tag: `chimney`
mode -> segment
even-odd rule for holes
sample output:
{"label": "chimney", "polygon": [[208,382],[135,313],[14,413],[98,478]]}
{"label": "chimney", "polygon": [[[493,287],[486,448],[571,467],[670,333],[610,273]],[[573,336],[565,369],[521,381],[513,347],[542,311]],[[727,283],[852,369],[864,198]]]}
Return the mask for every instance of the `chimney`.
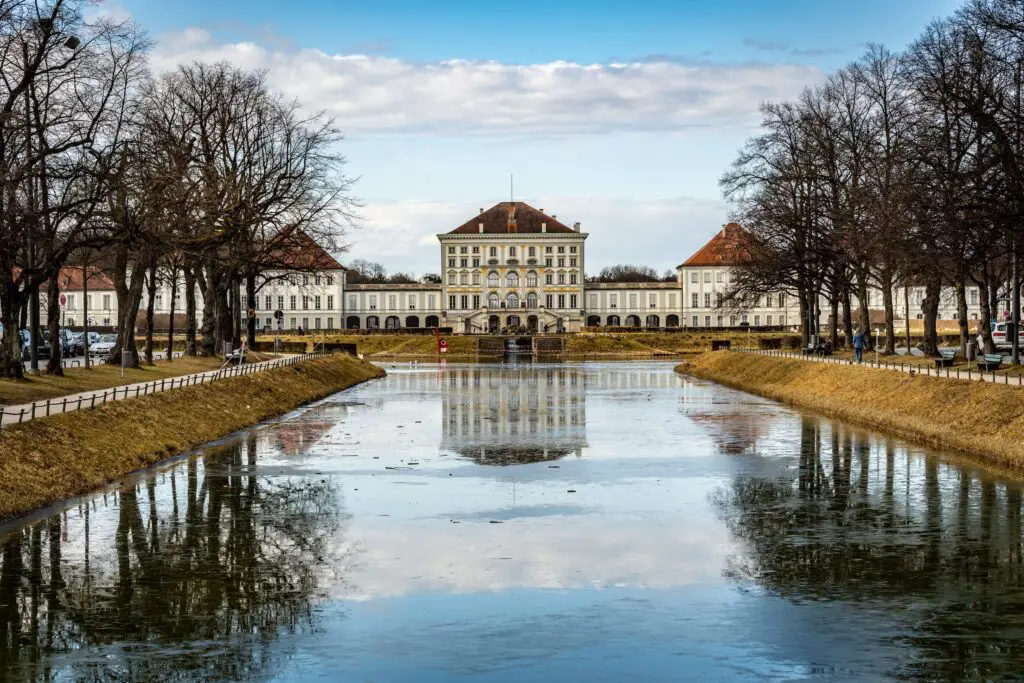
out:
{"label": "chimney", "polygon": [[479,212],[481,215],[484,211],[484,208],[481,207],[479,210]]}
{"label": "chimney", "polygon": [[541,231],[542,233],[546,233],[546,222],[542,222],[541,225]]}
{"label": "chimney", "polygon": [[552,214],[554,215],[550,216],[554,219],[557,219],[557,215]]}
{"label": "chimney", "polygon": [[544,208],[541,208],[539,209],[540,213],[544,213],[545,212]]}
{"label": "chimney", "polygon": [[478,230],[480,234],[484,233],[484,223],[482,222],[478,224]]}
{"label": "chimney", "polygon": [[580,232],[581,224],[580,222],[576,222],[573,226],[574,231],[579,232]]}

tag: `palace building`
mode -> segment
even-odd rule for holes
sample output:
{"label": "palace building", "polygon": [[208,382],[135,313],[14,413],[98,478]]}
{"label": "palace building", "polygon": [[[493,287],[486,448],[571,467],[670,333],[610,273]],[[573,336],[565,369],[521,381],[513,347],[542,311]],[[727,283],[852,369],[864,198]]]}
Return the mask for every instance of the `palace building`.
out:
{"label": "palace building", "polygon": [[[667,282],[587,283],[585,277],[587,234],[576,221],[571,227],[554,215],[521,202],[500,202],[448,232],[438,234],[440,284],[348,284],[344,267],[310,239],[305,258],[316,265],[315,272],[278,273],[264,284],[253,301],[241,300],[241,310],[252,309],[261,329],[309,331],[446,328],[457,334],[477,334],[501,331],[549,333],[576,332],[586,328],[621,327],[651,329],[752,327],[797,328],[801,323],[797,298],[785,292],[768,293],[741,307],[726,301],[734,269],[746,259],[743,227],[734,223],[725,224],[709,241],[676,268],[677,279]],[[116,299],[107,279],[98,273],[89,285],[88,308],[92,325],[105,325],[116,319]],[[177,321],[183,313],[184,289],[181,282],[160,287],[154,300],[158,328],[164,328],[173,303]],[[81,277],[67,277],[65,314],[69,325],[80,324],[85,301],[75,286]],[[957,311],[952,288],[943,292],[939,318],[953,319]],[[967,287],[968,314],[973,320],[979,316],[978,288]],[[914,304],[910,317],[919,317],[923,288],[911,287],[907,299]],[[881,302],[881,292],[871,292],[871,306]],[[893,292],[896,302],[905,301],[901,288]],[[821,324],[826,324],[828,305],[823,303]],[[202,292],[195,292],[201,317]]]}

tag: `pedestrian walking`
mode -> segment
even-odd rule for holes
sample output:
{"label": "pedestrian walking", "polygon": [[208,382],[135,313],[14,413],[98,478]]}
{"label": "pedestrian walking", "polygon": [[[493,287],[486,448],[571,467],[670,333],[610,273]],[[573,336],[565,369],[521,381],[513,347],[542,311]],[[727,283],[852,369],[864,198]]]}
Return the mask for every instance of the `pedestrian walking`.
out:
{"label": "pedestrian walking", "polygon": [[864,346],[865,346],[865,338],[864,334],[860,328],[857,328],[853,337],[853,345],[857,362],[858,364],[862,363]]}

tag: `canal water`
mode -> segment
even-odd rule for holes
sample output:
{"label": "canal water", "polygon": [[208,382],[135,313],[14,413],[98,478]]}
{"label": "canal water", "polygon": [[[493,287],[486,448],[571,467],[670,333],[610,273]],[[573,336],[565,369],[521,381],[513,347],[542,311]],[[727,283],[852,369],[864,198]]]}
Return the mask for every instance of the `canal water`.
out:
{"label": "canal water", "polygon": [[752,681],[1021,680],[1024,670],[1024,555],[1021,487],[964,463],[719,386],[678,376],[661,362],[533,364],[388,366],[389,378],[355,388],[101,492],[0,529],[0,680],[237,681]]}

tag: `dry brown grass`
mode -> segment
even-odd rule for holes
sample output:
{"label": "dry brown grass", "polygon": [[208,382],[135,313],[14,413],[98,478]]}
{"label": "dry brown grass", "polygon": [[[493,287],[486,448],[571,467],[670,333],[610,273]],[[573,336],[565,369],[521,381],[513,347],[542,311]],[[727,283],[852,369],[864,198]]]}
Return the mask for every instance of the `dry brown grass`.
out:
{"label": "dry brown grass", "polygon": [[853,366],[830,365],[793,360],[733,353],[718,352],[704,354],[678,366],[677,371],[708,379],[745,391],[778,400],[934,447],[979,456],[993,463],[1018,469],[1024,468],[1024,389],[987,382],[975,382],[908,375],[904,373]]}
{"label": "dry brown grass", "polygon": [[216,439],[354,385],[384,375],[383,371],[367,362],[347,356],[339,355],[260,373],[104,405],[93,410],[80,411],[25,423],[0,431],[0,519],[24,513],[50,503],[93,490],[132,471],[149,466],[169,456]]}
{"label": "dry brown grass", "polygon": [[[349,334],[328,334],[322,337],[318,334],[306,335],[283,335],[279,337],[285,342],[306,343],[310,350],[314,342],[319,343],[321,339],[327,343],[343,343],[356,344],[358,353],[368,357],[373,356],[418,358],[437,355],[437,338],[431,335],[391,334],[369,334],[365,335]],[[461,335],[444,335],[449,347],[448,356],[476,356],[476,337]],[[258,336],[259,341],[273,342],[274,336]]]}
{"label": "dry brown grass", "polygon": [[83,392],[142,382],[146,382],[216,369],[224,362],[216,358],[178,358],[170,362],[158,360],[155,365],[126,370],[122,379],[119,366],[96,364],[91,369],[77,368],[66,368],[64,378],[45,374],[28,376],[22,381],[0,380],[0,405],[12,405]]}

